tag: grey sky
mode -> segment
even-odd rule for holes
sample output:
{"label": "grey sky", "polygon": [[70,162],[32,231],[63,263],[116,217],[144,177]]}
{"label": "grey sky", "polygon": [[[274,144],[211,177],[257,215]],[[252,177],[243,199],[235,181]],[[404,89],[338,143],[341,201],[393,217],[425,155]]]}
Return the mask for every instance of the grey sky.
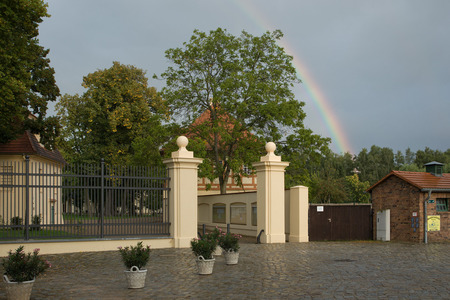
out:
{"label": "grey sky", "polygon": [[332,135],[314,100],[307,90],[312,81],[318,86],[347,137],[351,152],[356,154],[364,147],[374,145],[404,151],[408,146],[414,151],[428,147],[441,150],[450,149],[450,33],[450,0],[406,1],[319,0],[310,1],[266,0],[243,1],[179,0],[153,1],[149,0],[49,0],[49,17],[40,26],[40,44],[50,50],[51,65],[55,68],[57,83],[63,94],[84,93],[81,83],[83,76],[100,69],[109,68],[113,61],[134,65],[147,71],[150,84],[160,89],[165,83],[151,78],[154,73],[160,74],[169,66],[163,52],[169,48],[179,47],[190,38],[194,29],[209,31],[221,26],[237,36],[243,29],[254,35],[261,35],[265,30],[282,29],[285,42],[290,45],[289,52],[307,68],[310,78],[302,78],[306,82],[293,89],[298,99],[305,102],[306,119],[304,123],[316,133],[333,138],[332,149],[339,154],[342,149],[339,144],[340,134]]}

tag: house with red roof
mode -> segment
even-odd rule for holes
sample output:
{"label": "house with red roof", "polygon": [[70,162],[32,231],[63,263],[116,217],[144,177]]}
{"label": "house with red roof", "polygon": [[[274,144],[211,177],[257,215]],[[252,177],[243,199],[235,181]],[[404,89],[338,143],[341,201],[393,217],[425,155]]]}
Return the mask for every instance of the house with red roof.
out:
{"label": "house with red roof", "polygon": [[65,161],[58,150],[50,150],[46,148],[41,144],[39,135],[33,134],[29,131],[25,131],[22,135],[15,140],[5,144],[0,144],[0,219],[3,224],[11,224],[11,219],[15,218],[16,225],[25,225],[26,210],[28,209],[29,225],[37,222],[49,224],[62,224],[61,185],[61,174]]}
{"label": "house with red roof", "polygon": [[[436,162],[431,162],[425,165],[427,172],[391,171],[391,172],[367,190],[371,195],[372,207],[374,212],[377,216],[373,222],[374,239],[383,239],[379,237],[385,228],[391,240],[417,242],[433,242],[450,241],[450,213],[449,209],[450,195],[450,173],[443,173],[443,164]],[[387,216],[386,225],[379,220]]]}

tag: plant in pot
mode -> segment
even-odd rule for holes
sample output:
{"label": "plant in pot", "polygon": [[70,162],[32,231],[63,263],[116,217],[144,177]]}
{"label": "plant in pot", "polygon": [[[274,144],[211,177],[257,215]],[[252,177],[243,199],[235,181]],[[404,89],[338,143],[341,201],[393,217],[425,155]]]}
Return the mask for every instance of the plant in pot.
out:
{"label": "plant in pot", "polygon": [[144,247],[142,242],[138,242],[136,246],[118,247],[122,260],[127,269],[125,272],[128,284],[128,288],[142,288],[145,286],[145,282],[147,271],[148,270],[144,268],[148,262],[150,257],[150,246],[148,245]]}
{"label": "plant in pot", "polygon": [[10,250],[7,257],[2,259],[2,264],[5,271],[4,280],[6,283],[6,293],[8,299],[30,299],[32,288],[37,276],[43,273],[47,269],[51,267],[50,263],[38,256],[40,249],[36,249],[31,253],[26,254],[24,250],[24,246],[19,246],[14,252]]}
{"label": "plant in pot", "polygon": [[217,240],[208,238],[207,239],[204,235],[203,239],[199,239],[195,238],[191,241],[191,248],[196,258],[198,273],[202,275],[212,274],[214,264],[215,260],[213,254],[217,246]]}
{"label": "plant in pot", "polygon": [[209,240],[215,240],[216,242],[216,247],[214,253],[213,251],[213,256],[218,256],[222,254],[222,250],[220,246],[218,244],[220,236],[223,234],[222,229],[216,226],[214,230],[211,232],[207,234],[205,234],[203,238]]}
{"label": "plant in pot", "polygon": [[239,240],[242,236],[237,234],[229,233],[225,233],[227,234],[222,234],[219,238],[219,244],[220,246],[223,250],[223,252],[225,259],[227,265],[237,264],[238,263],[240,246],[239,245]]}

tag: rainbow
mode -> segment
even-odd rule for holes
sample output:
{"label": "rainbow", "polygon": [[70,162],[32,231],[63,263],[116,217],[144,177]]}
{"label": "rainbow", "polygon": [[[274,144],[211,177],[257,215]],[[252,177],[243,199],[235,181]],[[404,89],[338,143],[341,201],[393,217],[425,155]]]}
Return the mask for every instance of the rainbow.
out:
{"label": "rainbow", "polygon": [[[348,152],[353,153],[352,148],[345,132],[337,117],[333,112],[333,109],[326,97],[314,79],[308,71],[304,63],[299,59],[299,55],[295,55],[294,47],[292,47],[286,40],[279,41],[279,45],[284,48],[286,52],[294,57],[293,64],[296,70],[298,77],[302,79],[303,85],[315,106],[318,110],[331,136],[332,141],[336,144],[338,150],[342,153]],[[250,1],[246,1],[234,0],[234,4],[258,26],[265,31],[270,30],[270,31],[274,30],[273,26],[268,22],[266,17],[261,13],[255,5],[252,5]]]}

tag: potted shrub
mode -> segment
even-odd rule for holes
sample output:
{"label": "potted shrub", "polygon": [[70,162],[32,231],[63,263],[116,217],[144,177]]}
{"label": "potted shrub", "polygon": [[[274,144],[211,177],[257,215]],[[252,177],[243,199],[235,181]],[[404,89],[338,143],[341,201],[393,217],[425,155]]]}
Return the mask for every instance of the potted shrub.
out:
{"label": "potted shrub", "polygon": [[30,299],[32,288],[36,277],[42,273],[47,269],[51,267],[50,263],[38,256],[40,249],[34,249],[33,253],[24,254],[24,246],[20,246],[13,252],[10,250],[7,257],[2,259],[2,264],[5,271],[4,280],[6,283],[6,293],[8,299]]}
{"label": "potted shrub", "polygon": [[142,241],[135,246],[118,247],[122,260],[127,269],[125,272],[128,284],[128,288],[142,288],[145,286],[145,282],[147,271],[148,270],[144,268],[148,262],[150,257],[150,246],[148,245],[144,247]]}
{"label": "potted shrub", "polygon": [[239,240],[242,236],[237,234],[229,233],[225,233],[227,234],[222,234],[219,238],[219,244],[223,251],[227,266],[228,265],[236,264],[238,263],[239,255]]}
{"label": "potted shrub", "polygon": [[214,230],[211,232],[207,234],[205,234],[203,238],[206,239],[211,240],[215,240],[217,245],[213,253],[213,256],[218,256],[222,254],[222,250],[220,246],[218,245],[219,239],[219,238],[223,233],[221,228],[219,228],[216,226]]}
{"label": "potted shrub", "polygon": [[199,239],[195,238],[191,241],[191,248],[196,258],[198,273],[204,275],[212,273],[215,260],[213,254],[217,246],[217,240],[204,237],[203,239]]}

